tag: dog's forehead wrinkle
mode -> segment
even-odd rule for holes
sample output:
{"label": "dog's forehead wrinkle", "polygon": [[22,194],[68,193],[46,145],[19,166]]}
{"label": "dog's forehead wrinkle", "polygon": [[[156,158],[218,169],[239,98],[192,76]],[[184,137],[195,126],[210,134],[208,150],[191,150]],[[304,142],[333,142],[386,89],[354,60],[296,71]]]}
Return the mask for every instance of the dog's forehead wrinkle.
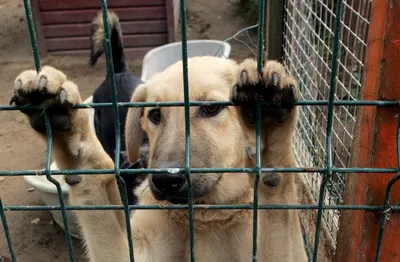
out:
{"label": "dog's forehead wrinkle", "polygon": [[[196,84],[192,84],[194,85],[189,85],[189,101],[227,101],[230,95],[230,91],[226,88],[220,88],[225,86],[221,84],[210,85],[204,86]],[[183,88],[165,88],[158,92],[154,91],[154,98],[150,95],[147,102],[184,102],[184,95]]]}
{"label": "dog's forehead wrinkle", "polygon": [[[189,92],[189,99],[192,101],[211,100],[225,100],[229,98],[233,80],[232,76],[233,74],[232,70],[226,70],[226,68],[232,68],[224,66],[227,62],[222,59],[212,58],[194,58],[190,58],[188,67]],[[149,89],[148,90],[149,94],[148,95],[149,102],[159,101],[183,101],[184,95],[184,88],[182,74],[182,67],[180,61],[155,77],[148,82]],[[216,99],[207,93],[217,91],[218,91],[218,98]],[[209,65],[204,66],[204,62]]]}

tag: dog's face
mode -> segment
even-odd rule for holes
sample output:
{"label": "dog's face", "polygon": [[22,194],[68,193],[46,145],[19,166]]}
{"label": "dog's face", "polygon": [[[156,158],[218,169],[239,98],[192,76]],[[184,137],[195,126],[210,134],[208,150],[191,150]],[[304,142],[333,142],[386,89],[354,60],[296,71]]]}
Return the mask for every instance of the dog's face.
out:
{"label": "dog's face", "polygon": [[[148,134],[150,148],[149,157],[149,168],[169,168],[172,172],[151,174],[148,178],[151,191],[156,200],[167,200],[173,203],[187,203],[189,184],[184,173],[175,173],[173,168],[185,167],[185,109],[181,107],[148,107],[143,109],[135,108],[130,109],[126,123],[126,139],[129,158],[132,163],[137,160],[142,130]],[[195,168],[222,168],[243,167],[246,159],[246,143],[247,139],[241,125],[238,112],[235,107],[212,105],[190,106],[190,167]],[[204,57],[200,58],[189,59],[189,101],[229,101],[233,84],[235,80],[237,67],[234,62],[217,58]],[[239,195],[249,187],[245,174],[193,173],[191,176],[193,197],[199,203],[221,202]],[[132,99],[133,102],[156,102],[183,101],[184,94],[182,70],[182,63],[177,63],[138,88],[135,92]]]}

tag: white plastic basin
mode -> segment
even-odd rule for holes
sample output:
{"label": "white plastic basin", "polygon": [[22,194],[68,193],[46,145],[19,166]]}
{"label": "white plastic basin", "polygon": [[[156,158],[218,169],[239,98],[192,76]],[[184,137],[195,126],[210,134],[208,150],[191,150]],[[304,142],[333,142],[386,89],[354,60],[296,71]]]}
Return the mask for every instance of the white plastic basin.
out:
{"label": "white plastic basin", "polygon": [[[46,176],[24,176],[25,182],[36,189],[39,193],[41,198],[46,206],[56,206],[61,205],[58,198],[57,189],[55,185],[46,179]],[[77,218],[74,213],[70,211],[66,211],[67,214],[69,230],[71,235],[76,238],[81,238],[79,231]],[[65,183],[62,175],[52,175],[52,177],[60,183],[62,190],[65,204],[69,206],[68,196],[69,186]],[[55,222],[65,231],[62,214],[60,210],[51,210],[51,212]],[[51,166],[51,170],[57,170],[57,167],[54,162]]]}
{"label": "white plastic basin", "polygon": [[[171,65],[182,59],[182,42],[174,42],[176,43],[167,44],[153,49],[147,52],[143,60],[141,80],[145,82],[149,80],[154,75],[161,72]],[[213,56],[225,58],[229,58],[231,47],[229,43],[217,40],[191,40],[187,42],[187,52],[188,58],[196,56]]]}

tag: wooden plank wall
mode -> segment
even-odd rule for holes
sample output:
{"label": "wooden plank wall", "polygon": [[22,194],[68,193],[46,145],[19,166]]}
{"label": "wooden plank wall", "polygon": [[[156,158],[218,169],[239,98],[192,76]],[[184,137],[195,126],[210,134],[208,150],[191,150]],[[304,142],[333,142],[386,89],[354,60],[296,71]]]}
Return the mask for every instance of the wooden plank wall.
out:
{"label": "wooden plank wall", "polygon": [[[39,34],[39,41],[45,41],[40,46],[46,49],[45,53],[56,55],[81,55],[88,56],[90,47],[89,43],[90,27],[91,22],[95,15],[101,8],[99,0],[88,0],[84,1],[80,0],[33,0],[36,10],[37,28]],[[146,52],[152,48],[162,45],[174,40],[174,33],[169,32],[168,28],[168,24],[174,14],[169,14],[166,6],[171,0],[109,0],[108,5],[109,9],[117,13],[120,19],[123,35],[124,46],[127,57],[131,59],[143,57]]]}

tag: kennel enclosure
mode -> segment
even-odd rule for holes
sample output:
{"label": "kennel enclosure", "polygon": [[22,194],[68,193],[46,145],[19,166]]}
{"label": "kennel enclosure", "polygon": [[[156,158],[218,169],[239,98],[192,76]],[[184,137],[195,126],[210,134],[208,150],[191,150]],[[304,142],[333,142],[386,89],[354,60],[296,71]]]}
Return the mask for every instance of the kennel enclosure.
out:
{"label": "kennel enclosure", "polygon": [[[189,224],[191,261],[195,261],[193,222],[193,212],[200,208],[216,209],[235,208],[245,208],[254,210],[254,222],[259,211],[266,212],[270,209],[300,209],[316,213],[313,241],[308,245],[310,258],[320,262],[319,245],[321,226],[325,223],[339,228],[334,231],[338,242],[334,261],[400,261],[400,250],[398,244],[400,229],[399,203],[400,199],[400,134],[399,115],[400,88],[398,80],[398,65],[400,61],[400,1],[364,1],[368,6],[368,20],[364,16],[364,9],[357,9],[352,5],[363,1],[351,0],[323,1],[295,0],[285,0],[284,11],[283,60],[287,68],[299,79],[303,97],[296,105],[302,107],[301,121],[309,126],[305,134],[299,129],[296,140],[304,143],[305,135],[315,136],[310,142],[318,152],[316,156],[308,144],[301,147],[309,152],[301,152],[300,157],[311,158],[307,161],[299,161],[299,167],[283,168],[263,168],[259,160],[255,169],[217,169],[212,167],[204,169],[190,168],[190,139],[189,106],[198,106],[199,102],[188,101],[189,84],[187,73],[186,32],[186,1],[182,0],[180,4],[182,35],[182,52],[185,101],[161,104],[165,106],[184,106],[186,114],[185,120],[186,132],[186,163],[179,171],[185,173],[190,180],[190,173],[203,172],[253,172],[258,179],[262,172],[284,172],[304,173],[316,180],[310,184],[316,194],[315,203],[296,205],[257,205],[257,183],[256,185],[254,204],[233,206],[217,205],[206,206],[194,205],[191,197],[188,205],[150,206],[128,206],[125,200],[123,206],[66,206],[59,190],[60,205],[51,207],[6,206],[0,201],[0,215],[12,260],[17,261],[7,223],[6,213],[14,211],[58,209],[63,212],[65,225],[67,222],[65,210],[100,209],[123,209],[128,223],[130,210],[138,209],[183,208],[188,209],[190,220]],[[143,172],[164,172],[168,170],[126,170],[118,168],[119,158],[115,159],[117,168],[113,170],[68,170],[50,171],[51,141],[51,129],[48,123],[48,147],[46,167],[44,171],[29,170],[23,171],[0,171],[0,176],[44,175],[57,186],[57,182],[52,180],[52,174],[115,174],[118,180],[122,171],[132,175]],[[350,159],[342,167],[340,161],[336,162],[336,146],[341,147],[344,142],[334,142],[350,134],[338,135],[337,130],[348,131],[347,124],[335,130],[335,123],[341,121],[340,112],[344,113],[355,125],[350,148]],[[368,30],[368,35],[362,38],[345,21],[349,9]],[[108,68],[114,96],[113,103],[107,104],[117,112],[119,106],[150,106],[149,104],[135,103],[117,104],[115,97],[115,84],[111,60],[108,58]],[[40,66],[33,22],[29,19],[30,1],[25,0],[35,60],[38,71]],[[258,53],[258,64],[260,70],[263,58],[263,30],[259,30]],[[265,1],[260,0],[259,28],[263,29]],[[67,227],[66,240],[71,262],[75,260]],[[340,212],[337,225],[326,219],[337,214],[331,212]],[[134,244],[129,240],[130,260],[134,261],[133,252]],[[0,110],[20,110],[16,107],[3,105]],[[344,178],[346,183],[340,191],[333,191],[334,185],[344,184]],[[257,248],[254,244],[252,261],[257,261]],[[347,61],[354,61],[354,71],[347,68]],[[106,17],[107,1],[102,0],[103,13]],[[254,223],[254,243],[258,234],[257,223]],[[109,30],[105,19],[105,38],[109,39]],[[111,47],[108,43],[106,50],[109,58],[111,57]],[[356,43],[363,48],[350,49]],[[226,105],[232,105],[228,102],[215,102]],[[256,136],[260,138],[260,124]],[[313,91],[310,87],[323,87]],[[351,82],[356,86],[352,93]],[[323,33],[324,37],[318,34],[319,29]],[[346,37],[355,41],[346,42]],[[77,105],[79,109],[88,105]],[[117,116],[115,127],[119,127]],[[126,200],[126,192],[121,195]],[[92,103],[91,107],[101,106]],[[317,113],[321,115],[320,119],[316,118]],[[312,122],[313,118],[321,123]],[[363,50],[360,56],[357,50]],[[314,158],[322,156],[320,160]]]}

